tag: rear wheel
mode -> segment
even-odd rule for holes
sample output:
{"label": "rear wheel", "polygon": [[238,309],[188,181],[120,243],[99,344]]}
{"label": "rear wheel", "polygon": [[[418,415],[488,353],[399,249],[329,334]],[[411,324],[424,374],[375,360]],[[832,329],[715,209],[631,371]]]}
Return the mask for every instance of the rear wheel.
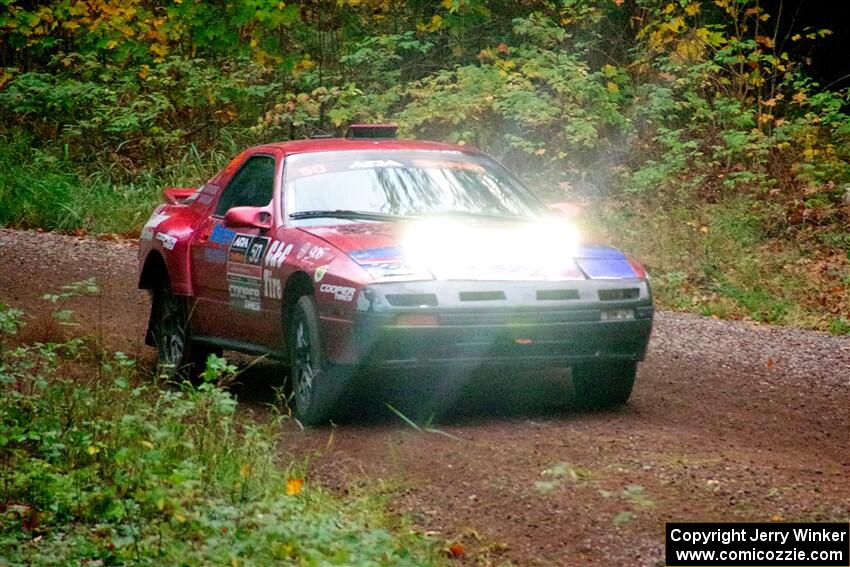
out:
{"label": "rear wheel", "polygon": [[210,351],[199,347],[192,342],[189,332],[188,317],[188,303],[185,297],[174,295],[168,286],[155,290],[153,300],[153,332],[158,355],[159,374],[169,379],[180,377],[194,379],[204,369],[207,357]]}
{"label": "rear wheel", "polygon": [[635,361],[623,360],[608,360],[577,363],[572,366],[572,379],[578,398],[579,403],[590,409],[604,409],[623,405],[629,400],[634,384],[637,365]]}
{"label": "rear wheel", "polygon": [[295,404],[295,416],[303,425],[316,425],[326,422],[333,414],[346,383],[347,376],[346,368],[328,363],[324,357],[319,327],[319,321],[317,309],[314,299],[308,294],[299,299],[294,307],[290,320],[289,339],[288,344],[291,369],[293,400]]}

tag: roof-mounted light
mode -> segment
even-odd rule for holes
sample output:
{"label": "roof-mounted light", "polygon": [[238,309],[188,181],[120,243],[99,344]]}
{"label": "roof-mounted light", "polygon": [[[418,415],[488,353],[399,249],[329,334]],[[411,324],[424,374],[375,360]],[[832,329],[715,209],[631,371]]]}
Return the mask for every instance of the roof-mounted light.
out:
{"label": "roof-mounted light", "polygon": [[398,126],[394,124],[352,124],[347,130],[345,137],[351,139],[391,139],[396,138],[396,134]]}

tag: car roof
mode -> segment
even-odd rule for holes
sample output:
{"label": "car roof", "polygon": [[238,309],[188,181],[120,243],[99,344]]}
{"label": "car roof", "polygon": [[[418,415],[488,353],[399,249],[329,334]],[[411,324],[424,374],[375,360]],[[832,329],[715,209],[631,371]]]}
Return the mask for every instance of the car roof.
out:
{"label": "car roof", "polygon": [[321,139],[307,139],[273,143],[256,146],[251,150],[274,149],[280,150],[287,154],[314,152],[320,152],[354,150],[424,150],[461,152],[469,154],[479,154],[478,150],[469,147],[452,144],[428,141],[391,139],[345,138],[323,138]]}

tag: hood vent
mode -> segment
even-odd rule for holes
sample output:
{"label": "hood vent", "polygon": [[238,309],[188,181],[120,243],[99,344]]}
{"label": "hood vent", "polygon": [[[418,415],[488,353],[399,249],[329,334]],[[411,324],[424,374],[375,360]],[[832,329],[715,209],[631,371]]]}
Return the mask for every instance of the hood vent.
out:
{"label": "hood vent", "polygon": [[406,307],[437,306],[438,304],[437,296],[435,294],[421,293],[416,294],[412,293],[408,294],[387,294],[386,298],[389,304],[393,306]]}
{"label": "hood vent", "polygon": [[460,292],[459,295],[460,301],[486,301],[505,300],[506,298],[504,291],[468,291],[466,292]]}
{"label": "hood vent", "polygon": [[639,288],[626,288],[624,289],[611,289],[599,290],[599,297],[601,301],[620,301],[637,299],[640,294]]}
{"label": "hood vent", "polygon": [[572,289],[553,289],[549,290],[537,290],[536,299],[540,301],[557,300],[576,300],[580,298],[578,290]]}

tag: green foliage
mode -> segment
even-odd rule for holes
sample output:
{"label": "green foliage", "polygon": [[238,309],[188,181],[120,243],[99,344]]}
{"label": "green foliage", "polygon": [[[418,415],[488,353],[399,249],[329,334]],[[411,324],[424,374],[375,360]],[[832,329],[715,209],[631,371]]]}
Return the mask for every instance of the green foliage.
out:
{"label": "green foliage", "polygon": [[106,0],[32,3],[10,0],[0,18],[5,67],[0,75],[0,225],[135,234],[166,186],[199,186],[245,145],[343,131],[350,122],[394,121],[406,136],[445,139],[482,148],[519,172],[544,198],[581,200],[603,208],[628,202],[635,212],[621,220],[633,238],[619,239],[625,249],[653,260],[659,296],[666,304],[710,314],[830,327],[850,308],[837,254],[847,257],[850,211],[844,202],[850,182],[850,120],[847,91],[826,90],[809,79],[798,56],[829,30],[793,30],[788,42],[778,42],[775,25],[788,14],[768,14],[757,0],[676,1],[546,0],[455,0],[397,3],[380,0],[341,0],[332,6],[306,2],[160,3]]}
{"label": "green foliage", "polygon": [[[47,565],[98,562],[107,564],[198,565],[239,563],[253,565],[284,563],[383,565],[439,563],[435,549],[384,513],[380,501],[368,496],[342,503],[308,481],[301,490],[305,472],[303,463],[278,463],[279,418],[260,423],[237,420],[235,399],[218,384],[235,370],[223,358],[211,357],[201,386],[184,383],[173,389],[144,380],[133,360],[120,352],[100,358],[99,378],[68,378],[70,368],[83,366],[78,344],[5,344],[0,361],[0,560],[5,564]],[[19,324],[20,312],[0,309],[4,343]]]}

